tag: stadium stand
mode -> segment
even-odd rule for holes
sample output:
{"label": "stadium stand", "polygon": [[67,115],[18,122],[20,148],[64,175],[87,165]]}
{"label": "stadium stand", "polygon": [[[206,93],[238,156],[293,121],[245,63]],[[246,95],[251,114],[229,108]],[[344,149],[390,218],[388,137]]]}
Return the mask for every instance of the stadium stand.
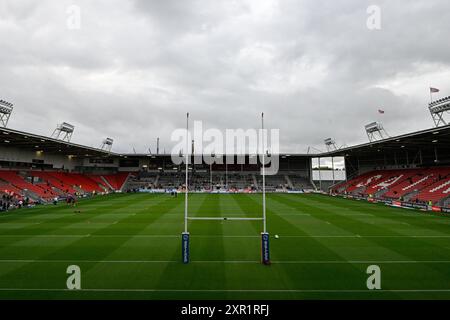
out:
{"label": "stadium stand", "polygon": [[[27,197],[35,201],[42,201],[47,202],[52,200],[56,197],[63,196],[67,194],[76,194],[80,195],[92,193],[100,193],[120,190],[124,184],[129,173],[124,173],[112,174],[104,176],[98,175],[86,175],[78,173],[72,173],[48,171],[22,171],[0,170],[0,193],[14,194],[23,197]],[[113,187],[111,188],[105,183],[105,179]]]}
{"label": "stadium stand", "polygon": [[39,185],[35,185],[27,181],[21,176],[19,175],[17,171],[0,171],[0,179],[7,182],[10,186],[4,189],[23,195],[21,196],[26,196],[37,199],[37,198],[48,199],[52,198],[56,195],[53,191],[46,187],[43,187]]}
{"label": "stadium stand", "polygon": [[450,171],[448,171],[445,177],[442,175],[433,177],[435,182],[429,186],[422,189],[419,193],[415,199],[422,202],[431,201],[434,203],[439,203],[443,200],[449,199],[450,195]]}
{"label": "stadium stand", "polygon": [[111,187],[115,190],[121,190],[130,174],[131,173],[125,172],[121,172],[123,173],[119,173],[111,175],[104,175],[102,176]]}
{"label": "stadium stand", "polygon": [[380,199],[407,200],[414,202],[430,203],[435,204],[442,204],[450,198],[450,168],[445,167],[441,168],[408,169],[398,170],[382,170],[369,172],[356,177],[346,182],[333,187],[332,193],[345,194],[349,194],[372,197]]}
{"label": "stadium stand", "polygon": [[303,176],[295,175],[291,175],[291,174],[286,176],[286,180],[290,189],[295,190],[314,189],[314,188],[309,179]]}
{"label": "stadium stand", "polygon": [[39,177],[60,194],[68,194],[66,193],[74,194],[78,193],[78,190],[75,190],[72,185],[65,183],[62,179],[61,181],[62,177],[59,172],[40,172],[35,171],[31,172],[31,176]]}
{"label": "stadium stand", "polygon": [[98,175],[88,174],[90,175],[87,175],[88,178],[95,182],[98,186],[105,191],[112,191],[115,189],[110,188],[102,176]]}

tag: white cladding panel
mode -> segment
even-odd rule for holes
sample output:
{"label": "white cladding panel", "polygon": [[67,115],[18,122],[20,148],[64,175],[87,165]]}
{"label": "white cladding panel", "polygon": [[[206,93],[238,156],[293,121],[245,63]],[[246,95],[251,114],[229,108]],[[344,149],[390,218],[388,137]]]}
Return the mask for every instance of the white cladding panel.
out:
{"label": "white cladding panel", "polygon": [[[331,170],[321,170],[319,176],[319,170],[313,170],[313,180],[318,182],[321,178],[322,181],[333,181],[333,171]],[[341,170],[335,170],[334,173],[334,181],[342,181],[346,180],[346,172]]]}

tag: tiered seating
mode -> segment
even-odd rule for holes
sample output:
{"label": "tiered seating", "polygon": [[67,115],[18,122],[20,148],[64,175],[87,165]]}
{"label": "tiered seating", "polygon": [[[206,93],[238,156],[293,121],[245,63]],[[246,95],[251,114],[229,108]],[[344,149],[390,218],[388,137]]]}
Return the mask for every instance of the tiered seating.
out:
{"label": "tiered seating", "polygon": [[88,177],[98,185],[102,187],[102,191],[106,190],[110,190],[110,187],[106,185],[104,181],[100,175],[87,175],[87,177]]}
{"label": "tiered seating", "polygon": [[445,177],[441,177],[439,181],[439,177],[435,177],[434,183],[420,191],[416,198],[420,201],[426,202],[431,201],[435,203],[450,196],[450,176]]}
{"label": "tiered seating", "polygon": [[50,172],[34,171],[30,173],[36,177],[38,177],[45,181],[53,187],[59,190],[63,193],[67,193],[74,194],[78,192],[71,185],[64,182],[60,179],[60,176],[58,172]]}
{"label": "tiered seating", "polygon": [[[33,175],[41,178],[49,183],[54,187],[61,190],[65,193],[76,193],[77,191],[75,187],[83,191],[89,193],[94,192],[102,192],[106,189],[109,189],[104,182],[100,176],[90,175],[86,175],[75,173],[51,172],[32,172]],[[112,178],[116,175],[111,175]]]}
{"label": "tiered seating", "polygon": [[300,189],[313,189],[313,187],[311,183],[308,178],[301,176],[293,175],[289,175],[289,178],[294,188],[295,189],[299,190]]}
{"label": "tiered seating", "polygon": [[181,174],[176,172],[172,173],[170,173],[166,172],[160,176],[158,184],[162,186],[160,187],[167,188],[177,188],[181,185],[184,184],[184,176]]}
{"label": "tiered seating", "polygon": [[[106,184],[101,175],[85,175],[76,173],[72,173],[45,171],[30,171],[26,173],[26,177],[40,178],[31,180],[39,183],[30,183],[16,171],[12,171],[0,170],[0,192],[5,193],[14,193],[22,197],[26,196],[37,197],[46,200],[50,200],[59,195],[64,195],[68,193],[73,194],[83,191],[87,193],[98,192],[103,192],[111,189]],[[116,190],[120,190],[126,179],[129,173],[121,173],[113,175],[108,175],[104,177],[111,185]],[[27,195],[27,191],[32,193]]]}
{"label": "tiered seating", "polygon": [[76,186],[86,192],[101,192],[103,191],[96,182],[92,180],[88,177],[81,174],[73,173],[59,173],[58,175],[63,182],[69,184],[73,186]]}
{"label": "tiered seating", "polygon": [[122,172],[123,173],[120,173],[112,175],[102,175],[115,190],[120,190],[125,182],[129,174],[130,173],[126,173]]}
{"label": "tiered seating", "polygon": [[[29,191],[33,193],[39,197],[44,199],[48,199],[52,198],[56,195],[47,189],[42,188],[38,185],[34,185],[26,181],[14,171],[0,171],[0,178],[5,181],[6,181],[11,185],[17,189],[21,190],[19,193],[23,195],[25,190]],[[19,191],[17,190],[10,190],[15,192]]]}
{"label": "tiered seating", "polygon": [[[286,186],[286,180],[284,176],[274,175],[267,175],[265,178],[266,186],[266,190],[269,191],[274,191],[277,189],[284,189]],[[262,176],[260,175],[256,175],[257,180],[259,188],[260,190],[262,187]],[[293,179],[296,183],[297,181],[297,177]]]}
{"label": "tiered seating", "polygon": [[420,170],[411,170],[413,175],[405,179],[401,182],[390,188],[388,192],[384,194],[384,197],[394,199],[399,199],[410,193],[419,191],[432,184],[435,182],[435,177],[439,174],[434,170],[429,170],[425,173]]}
{"label": "tiered seating", "polygon": [[377,182],[382,178],[383,178],[384,172],[380,171],[372,171],[359,176],[350,180],[346,183],[341,184],[337,186],[332,189],[336,192],[343,193],[348,192],[346,193],[351,193],[361,188],[364,189]]}
{"label": "tiered seating", "polygon": [[[435,204],[446,198],[450,197],[450,168],[432,168],[430,169],[414,169],[373,171],[354,178],[347,182],[334,187],[332,191],[335,193],[357,193],[363,195],[370,195],[390,199],[399,199],[404,197],[409,194],[410,201],[416,201],[427,202],[431,201]],[[383,193],[379,191],[387,191]]]}
{"label": "tiered seating", "polygon": [[[15,194],[21,194],[22,192],[22,190],[16,187],[5,181],[1,180],[0,181],[0,192],[6,193],[10,194],[12,192]],[[1,176],[1,172],[0,174]]]}
{"label": "tiered seating", "polygon": [[405,170],[401,171],[384,171],[381,178],[375,182],[370,184],[365,190],[364,194],[369,195],[373,195],[381,190],[388,190],[388,191],[396,186],[406,179],[407,180],[413,177],[415,173],[409,170]]}
{"label": "tiered seating", "polygon": [[45,194],[48,194],[54,197],[59,195],[59,193],[54,190],[51,186],[46,183],[36,183],[38,184],[34,184],[43,190]]}

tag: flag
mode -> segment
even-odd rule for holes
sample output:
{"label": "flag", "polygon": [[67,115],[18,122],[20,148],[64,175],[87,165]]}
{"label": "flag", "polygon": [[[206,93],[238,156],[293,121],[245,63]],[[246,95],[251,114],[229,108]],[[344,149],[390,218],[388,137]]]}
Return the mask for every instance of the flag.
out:
{"label": "flag", "polygon": [[384,110],[380,109],[378,109],[378,113],[380,114],[384,114],[386,112]]}
{"label": "flag", "polygon": [[440,92],[440,90],[436,88],[430,87],[430,93],[436,93]]}

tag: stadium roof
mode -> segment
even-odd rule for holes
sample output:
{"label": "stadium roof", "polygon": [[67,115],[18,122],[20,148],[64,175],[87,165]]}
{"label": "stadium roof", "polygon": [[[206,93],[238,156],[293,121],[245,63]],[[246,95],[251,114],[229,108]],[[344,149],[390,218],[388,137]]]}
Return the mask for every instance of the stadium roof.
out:
{"label": "stadium roof", "polygon": [[41,151],[48,153],[66,155],[81,156],[85,157],[92,156],[96,157],[103,156],[115,155],[115,154],[99,149],[85,146],[65,141],[55,139],[39,135],[19,131],[7,128],[0,127],[0,146],[10,146],[19,147],[26,150]]}
{"label": "stadium roof", "polygon": [[[108,156],[125,157],[133,158],[134,157],[165,157],[170,158],[172,154],[159,154],[127,153],[115,153],[74,143],[56,139],[44,136],[16,130],[2,127],[0,127],[0,146],[12,146],[21,148],[26,150],[41,151],[48,153],[88,157],[104,157]],[[283,157],[310,157],[314,155],[310,154],[304,154],[287,153],[280,155]]]}
{"label": "stadium roof", "polygon": [[445,125],[447,126],[438,127],[388,138],[388,139],[370,142],[333,151],[324,153],[319,156],[324,157],[328,157],[366,155],[380,150],[387,151],[401,150],[403,149],[407,150],[434,149],[435,147],[439,149],[450,147],[450,125]]}
{"label": "stadium roof", "polygon": [[[382,140],[370,142],[333,151],[313,154],[308,154],[284,153],[280,155],[283,157],[332,157],[367,155],[382,150],[384,151],[429,149],[436,147],[439,149],[446,148],[448,149],[450,145],[450,125],[433,128],[397,136]],[[7,128],[0,127],[0,146],[12,146],[19,147],[26,150],[41,151],[48,153],[88,157],[105,157],[109,156],[142,157],[149,156],[170,157],[170,154],[161,154],[157,155],[153,154],[120,154],[65,141],[60,140],[40,135],[29,133]]]}

